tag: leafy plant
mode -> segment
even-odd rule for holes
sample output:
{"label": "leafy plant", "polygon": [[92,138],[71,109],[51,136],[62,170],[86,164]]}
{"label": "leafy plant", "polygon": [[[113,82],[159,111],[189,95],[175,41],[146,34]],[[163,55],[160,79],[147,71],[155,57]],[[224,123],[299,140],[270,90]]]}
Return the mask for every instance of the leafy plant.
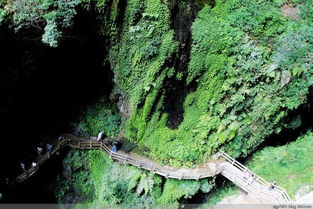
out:
{"label": "leafy plant", "polygon": [[[250,168],[259,175],[269,181],[277,181],[278,185],[286,189],[289,195],[293,198],[297,190],[302,186],[312,185],[311,184],[313,180],[311,173],[313,168],[312,157],[312,150],[313,136],[312,132],[308,132],[298,138],[295,142],[279,147],[267,147],[257,152],[253,157],[248,163],[249,168]],[[271,162],[270,164],[264,165],[264,162]]]}
{"label": "leafy plant", "polygon": [[[290,125],[287,119],[290,113],[306,102],[309,89],[312,85],[313,71],[312,54],[312,25],[309,16],[304,19],[295,21],[283,17],[278,1],[273,2],[264,0],[257,1],[239,0],[224,1],[219,0],[213,9],[208,4],[200,11],[192,26],[192,36],[193,42],[187,76],[187,85],[197,83],[197,89],[187,95],[183,106],[184,110],[184,120],[176,130],[172,130],[167,127],[168,114],[164,112],[164,93],[162,89],[164,85],[164,78],[181,79],[179,75],[175,76],[173,69],[161,69],[159,63],[162,56],[163,40],[160,46],[160,53],[156,58],[146,60],[145,56],[144,45],[155,39],[156,34],[171,34],[165,30],[159,30],[160,23],[163,29],[168,22],[162,22],[158,16],[154,16],[158,11],[145,11],[145,17],[132,27],[141,27],[135,32],[129,32],[129,25],[125,26],[122,40],[114,51],[120,56],[110,57],[115,63],[115,71],[118,75],[118,82],[129,95],[132,108],[132,115],[126,122],[126,132],[127,138],[138,143],[138,151],[147,150],[145,154],[162,163],[177,166],[192,166],[207,160],[219,149],[223,149],[234,157],[245,156],[271,135],[280,133],[282,129],[296,127],[299,123],[299,119]],[[147,33],[148,23],[158,29],[152,39]],[[175,50],[171,50],[162,60],[170,59]],[[151,2],[147,0],[147,6],[156,7]],[[134,6],[137,2],[133,1],[129,7]],[[296,4],[306,4],[303,0]],[[125,19],[130,18],[129,12]],[[171,46],[172,42],[166,42]],[[310,8],[301,8],[305,10]]]}
{"label": "leafy plant", "polygon": [[95,136],[96,135],[101,131],[103,131],[106,136],[110,136],[112,137],[116,136],[119,132],[121,123],[121,117],[118,112],[118,110],[114,106],[109,104],[106,100],[101,100],[101,101],[92,105],[88,107],[83,116],[83,120],[80,122],[79,126],[85,133],[86,134]]}

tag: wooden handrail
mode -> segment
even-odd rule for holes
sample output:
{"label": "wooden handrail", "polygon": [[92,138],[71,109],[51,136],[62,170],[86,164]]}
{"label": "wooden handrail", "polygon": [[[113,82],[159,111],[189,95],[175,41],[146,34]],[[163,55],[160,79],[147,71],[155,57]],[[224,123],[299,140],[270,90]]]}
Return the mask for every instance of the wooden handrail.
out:
{"label": "wooden handrail", "polygon": [[[224,152],[220,151],[219,152],[219,156],[224,158],[228,164],[234,168],[239,170],[241,173],[240,177],[235,173],[231,171],[230,171],[232,175],[236,175],[235,176],[240,178],[244,178],[245,172],[245,171],[251,173],[249,174],[254,176],[254,182],[256,182],[261,186],[261,190],[267,191],[269,187],[270,183],[263,179],[262,177],[258,176],[249,169],[240,163]],[[261,191],[262,195],[269,196],[273,199],[277,201],[274,202],[283,203],[291,203],[291,200],[287,192],[282,188],[278,186],[275,186],[273,190],[271,191],[271,195],[269,195]],[[251,184],[248,189],[246,186],[240,186],[242,189],[247,190],[252,188]],[[227,178],[229,179],[229,176],[224,176]],[[223,172],[226,175],[222,170],[222,174],[223,176]]]}
{"label": "wooden handrail", "polygon": [[[51,151],[44,154],[38,161],[36,166],[27,170],[27,171],[15,178],[15,182],[23,182],[31,176],[38,170],[39,166],[50,158],[63,147],[68,146],[75,149],[96,150],[101,150],[112,159],[124,163],[136,166],[140,168],[148,170],[167,178],[184,179],[192,179],[196,180],[215,176],[220,173],[240,187],[249,193],[254,193],[265,199],[271,200],[277,203],[292,203],[286,191],[282,188],[277,186],[271,191],[267,190],[270,184],[262,178],[253,173],[252,171],[227,154],[221,151],[218,152],[219,156],[226,161],[214,163],[221,169],[216,169],[213,171],[208,168],[201,173],[198,169],[183,169],[183,171],[178,171],[170,167],[157,165],[157,164],[143,158],[138,158],[131,154],[125,154],[121,152],[113,152],[109,146],[103,142],[82,139],[71,135],[66,134],[65,139],[58,143]],[[244,173],[247,172],[254,176],[254,183],[248,184],[246,179],[244,179]]]}
{"label": "wooden handrail", "polygon": [[[170,178],[183,179],[200,179],[215,176],[222,171],[212,171],[207,168],[207,173],[201,174],[193,171],[197,169],[187,169],[186,173],[180,173],[182,172],[176,173],[171,171],[172,168],[168,167],[159,166],[154,163],[149,162],[141,159],[138,159],[130,154],[125,154],[120,152],[113,152],[109,146],[102,142],[83,139],[70,135],[66,135],[65,140],[63,140],[54,147],[51,151],[44,154],[37,162],[38,166],[43,163],[61,149],[66,146],[76,149],[84,149],[88,150],[92,149],[95,150],[101,150],[114,160],[125,163],[133,165],[147,170],[152,171],[162,176]],[[35,172],[34,168],[30,168],[24,173],[15,178],[16,182],[22,182],[28,178]]]}

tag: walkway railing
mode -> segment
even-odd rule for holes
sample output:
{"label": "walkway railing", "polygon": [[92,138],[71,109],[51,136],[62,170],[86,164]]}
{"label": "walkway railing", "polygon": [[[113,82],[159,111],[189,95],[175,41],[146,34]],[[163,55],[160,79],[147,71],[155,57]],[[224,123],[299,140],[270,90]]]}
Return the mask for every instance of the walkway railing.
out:
{"label": "walkway railing", "polygon": [[[226,160],[224,167],[221,174],[227,178],[232,181],[237,185],[244,190],[249,193],[255,194],[262,197],[275,203],[280,203],[282,204],[291,203],[291,199],[287,193],[282,187],[276,186],[271,190],[269,191],[270,183],[265,180],[261,177],[257,175],[240,163],[227,154],[219,150],[219,156]],[[246,172],[253,176],[253,180],[246,179]]]}
{"label": "walkway railing", "polygon": [[140,168],[151,171],[159,175],[167,178],[182,179],[191,179],[196,180],[215,176],[222,171],[215,168],[215,170],[211,170],[208,168],[203,170],[195,169],[190,169],[186,168],[181,170],[179,169],[166,166],[161,166],[156,163],[150,161],[140,157],[140,159],[132,154],[127,154],[121,151],[115,152],[111,151],[110,146],[102,142],[89,140],[81,140],[77,137],[69,135],[66,135],[65,140],[58,144],[49,152],[41,156],[36,166],[29,169],[25,172],[16,178],[16,182],[21,182],[25,180],[34,174],[42,164],[57,152],[64,147],[68,146],[75,149],[90,150],[102,150],[112,159],[122,163],[127,164],[133,165]]}
{"label": "walkway railing", "polygon": [[[38,161],[36,166],[29,169],[14,180],[17,182],[22,182],[33,175],[39,168],[42,164],[64,147],[68,146],[75,149],[90,150],[101,150],[107,154],[112,159],[125,164],[129,164],[155,173],[166,178],[183,179],[192,179],[197,180],[215,176],[220,173],[248,193],[255,194],[264,199],[274,203],[284,204],[292,202],[286,191],[282,188],[278,186],[271,190],[269,190],[270,183],[255,174],[250,170],[227,154],[221,151],[217,154],[224,160],[213,163],[216,169],[211,169],[209,166],[205,169],[172,168],[167,166],[161,166],[156,163],[142,157],[138,157],[132,154],[128,154],[120,151],[116,152],[113,152],[110,146],[104,142],[88,140],[79,138],[72,135],[65,135],[65,139],[57,144],[52,150],[42,155]],[[253,181],[246,179],[246,172],[253,176]]]}

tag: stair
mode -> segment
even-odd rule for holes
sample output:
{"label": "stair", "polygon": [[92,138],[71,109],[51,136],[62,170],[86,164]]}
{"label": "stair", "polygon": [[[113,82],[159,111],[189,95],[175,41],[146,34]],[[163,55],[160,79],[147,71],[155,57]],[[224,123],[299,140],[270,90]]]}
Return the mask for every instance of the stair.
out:
{"label": "stair", "polygon": [[[227,161],[224,164],[221,174],[249,194],[253,194],[259,196],[273,204],[288,204],[292,203],[292,202],[286,191],[282,188],[278,186],[271,190],[269,190],[270,183],[258,176],[246,167],[234,159],[227,154],[219,150],[219,156]],[[247,177],[246,172],[253,176],[253,179]]]}

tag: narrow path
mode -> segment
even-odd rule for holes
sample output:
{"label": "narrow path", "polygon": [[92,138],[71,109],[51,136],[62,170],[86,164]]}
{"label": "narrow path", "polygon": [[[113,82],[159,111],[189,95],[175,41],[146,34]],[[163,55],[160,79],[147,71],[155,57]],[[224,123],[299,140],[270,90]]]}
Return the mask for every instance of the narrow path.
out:
{"label": "narrow path", "polygon": [[69,134],[64,134],[65,139],[54,147],[50,152],[48,152],[41,156],[37,162],[37,166],[31,168],[16,178],[16,182],[21,182],[25,180],[34,174],[42,164],[61,149],[68,146],[74,149],[91,150],[102,150],[112,159],[122,163],[133,165],[140,168],[151,171],[159,175],[167,178],[182,179],[190,179],[197,180],[201,179],[215,176],[221,172],[223,160],[217,160],[214,162],[209,162],[203,165],[202,167],[193,169],[189,168],[175,168],[167,166],[162,166],[154,162],[147,158],[131,153],[128,154],[122,151],[113,152],[111,148],[107,143],[99,141],[89,140],[82,138],[77,137]]}
{"label": "narrow path", "polygon": [[[115,152],[111,151],[112,149],[110,145],[104,142],[85,139],[68,134],[64,135],[64,140],[60,141],[52,150],[46,153],[39,158],[36,166],[29,169],[15,179],[13,183],[23,182],[34,174],[42,164],[64,147],[68,146],[74,149],[91,150],[101,150],[114,160],[125,164],[129,164],[155,173],[166,178],[199,180],[200,179],[211,177],[221,174],[248,193],[255,195],[271,203],[285,204],[292,203],[292,202],[286,191],[282,188],[278,186],[271,190],[269,188],[270,183],[253,173],[253,172],[225,153],[219,150],[218,159],[207,163],[198,168],[190,169],[192,168],[175,168],[167,166],[162,166],[154,162],[147,158],[131,153],[126,153],[121,151]],[[253,177],[251,178],[247,179],[246,174],[248,173]]]}
{"label": "narrow path", "polygon": [[272,203],[287,204],[292,202],[289,196],[286,191],[282,187],[276,186],[272,189],[270,189],[270,183],[254,173],[246,167],[225,153],[220,151],[219,153],[220,157],[224,158],[226,161],[224,164],[221,174],[228,179],[234,183],[249,194],[252,194],[262,198],[263,199],[268,201],[268,203]]}

